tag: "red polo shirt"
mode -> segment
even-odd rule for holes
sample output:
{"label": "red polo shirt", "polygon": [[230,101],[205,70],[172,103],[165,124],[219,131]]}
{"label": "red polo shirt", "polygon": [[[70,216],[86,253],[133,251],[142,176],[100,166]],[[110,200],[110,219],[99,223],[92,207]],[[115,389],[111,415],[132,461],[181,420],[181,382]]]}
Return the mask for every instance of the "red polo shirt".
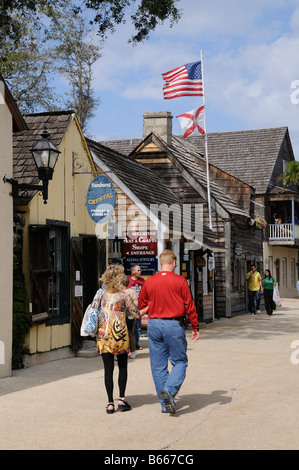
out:
{"label": "red polo shirt", "polygon": [[185,279],[181,276],[172,272],[165,271],[161,271],[145,281],[139,296],[139,309],[141,310],[147,306],[149,307],[148,316],[150,318],[173,318],[182,316],[187,313],[193,330],[198,330],[199,323],[195,305],[191,295],[189,287]]}
{"label": "red polo shirt", "polygon": [[129,283],[128,288],[133,288],[135,291],[137,295],[138,298],[140,293],[142,287],[145,282],[146,281],[142,278],[137,278],[139,279],[135,280],[130,277],[129,278]]}

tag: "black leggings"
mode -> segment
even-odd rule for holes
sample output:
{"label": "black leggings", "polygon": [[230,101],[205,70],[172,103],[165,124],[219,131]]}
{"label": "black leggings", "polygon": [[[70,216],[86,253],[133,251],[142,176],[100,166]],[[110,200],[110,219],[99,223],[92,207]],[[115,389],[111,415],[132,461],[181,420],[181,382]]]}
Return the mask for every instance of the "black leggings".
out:
{"label": "black leggings", "polygon": [[272,303],[273,305],[273,289],[264,289],[264,294],[265,306],[267,314],[270,315],[272,314],[273,310]]}
{"label": "black leggings", "polygon": [[125,397],[125,392],[127,381],[127,365],[128,357],[127,353],[120,354],[115,356],[110,353],[103,353],[102,355],[104,366],[104,381],[108,397],[108,402],[113,402],[113,376],[115,357],[117,358],[118,365],[119,369],[118,383],[119,387],[119,397]]}

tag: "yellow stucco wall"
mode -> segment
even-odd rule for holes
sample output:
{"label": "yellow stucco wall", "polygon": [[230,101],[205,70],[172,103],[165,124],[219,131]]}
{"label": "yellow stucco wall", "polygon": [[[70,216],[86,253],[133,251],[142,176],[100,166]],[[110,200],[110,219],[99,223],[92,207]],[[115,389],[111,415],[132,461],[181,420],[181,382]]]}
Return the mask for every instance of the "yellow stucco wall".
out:
{"label": "yellow stucco wall", "polygon": [[[33,198],[26,213],[26,228],[31,224],[46,224],[47,219],[55,220],[70,223],[70,236],[73,237],[82,234],[95,235],[95,224],[88,215],[85,204],[86,194],[90,183],[95,176],[95,169],[76,117],[74,117],[59,147],[60,153],[54,171],[53,180],[49,182],[49,195],[47,204],[43,204],[43,199],[37,193]],[[43,324],[31,328],[26,340],[26,345],[30,353],[44,352],[64,347],[71,345],[71,323],[60,325],[47,326]],[[24,231],[24,266],[25,276],[28,281],[28,229]]]}
{"label": "yellow stucco wall", "polygon": [[[79,126],[74,118],[67,131],[62,142],[58,148],[61,153],[58,158],[54,171],[53,180],[49,182],[49,195],[47,204],[44,204],[42,199],[37,193],[30,203],[30,224],[41,224],[46,223],[46,219],[51,219],[70,222],[71,226],[71,234],[73,236],[79,233],[87,233],[94,234],[94,222],[90,219],[85,206],[85,200],[88,187],[95,174],[86,174],[94,170],[93,164],[86,145],[81,134]],[[74,168],[73,163],[75,160],[81,164],[82,168]]]}
{"label": "yellow stucco wall", "polygon": [[[268,243],[264,243],[264,269],[269,268],[272,272],[272,274],[277,281],[276,260],[280,260],[280,281],[279,286],[280,296],[288,298],[294,298],[298,296],[296,286],[297,274],[298,270],[297,266],[298,256],[298,250],[291,247],[282,246],[276,245],[269,245]],[[286,270],[283,274],[283,260],[284,260]],[[295,277],[293,276],[291,271],[295,266]]]}

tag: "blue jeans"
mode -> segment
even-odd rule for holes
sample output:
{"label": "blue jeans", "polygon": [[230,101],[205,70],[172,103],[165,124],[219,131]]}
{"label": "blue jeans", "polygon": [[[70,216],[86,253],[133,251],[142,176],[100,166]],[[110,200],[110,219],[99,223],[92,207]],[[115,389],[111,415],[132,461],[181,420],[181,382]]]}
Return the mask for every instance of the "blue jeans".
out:
{"label": "blue jeans", "polygon": [[249,290],[249,298],[251,310],[252,313],[256,313],[257,312],[255,311],[260,309],[260,290],[256,291],[253,291]]}
{"label": "blue jeans", "polygon": [[138,349],[139,345],[139,340],[141,332],[141,318],[137,318],[139,319],[136,319],[135,328],[134,335],[135,333],[135,341],[136,349]]}
{"label": "blue jeans", "polygon": [[[160,396],[160,391],[166,389],[170,391],[173,396],[177,394],[186,376],[186,369],[188,365],[187,350],[187,342],[185,336],[185,328],[179,324],[177,320],[153,319],[148,319],[148,333],[151,370],[156,390],[161,405],[164,406],[164,403]],[[172,368],[170,373],[168,369],[168,361],[170,361]]]}

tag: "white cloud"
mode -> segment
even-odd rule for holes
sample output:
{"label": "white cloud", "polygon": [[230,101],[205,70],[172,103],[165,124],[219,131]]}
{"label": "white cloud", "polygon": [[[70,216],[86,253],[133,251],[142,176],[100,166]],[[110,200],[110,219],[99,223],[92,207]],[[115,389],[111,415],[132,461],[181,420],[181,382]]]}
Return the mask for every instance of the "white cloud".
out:
{"label": "white cloud", "polygon": [[[206,105],[213,110],[213,116],[226,116],[244,128],[273,127],[283,125],[289,126],[295,147],[299,149],[299,105],[291,104],[291,83],[299,77],[298,57],[299,43],[299,9],[297,0],[253,0],[249,3],[244,0],[208,0],[181,0],[178,5],[184,8],[183,18],[171,30],[167,25],[159,27],[144,44],[134,47],[126,42],[133,32],[129,23],[120,26],[105,44],[102,57],[98,62],[95,72],[95,88],[104,99],[112,93],[119,98],[118,108],[124,106],[138,114],[142,102],[147,110],[161,110],[166,108],[162,96],[162,73],[182,64],[200,59],[200,49],[204,50],[204,60],[206,99]],[[174,100],[166,106],[174,115],[195,107],[189,102],[186,106],[183,100]],[[120,131],[124,132],[124,124]]]}
{"label": "white cloud", "polygon": [[287,34],[273,43],[249,46],[238,54],[216,57],[212,61],[213,65],[208,70],[206,87],[210,102],[213,107],[223,110],[230,116],[238,117],[245,126],[253,128],[265,127],[288,126],[293,134],[296,151],[298,150],[299,140],[297,136],[299,129],[299,107],[291,103],[291,82],[299,77],[299,72],[296,59],[299,48],[299,36]]}

